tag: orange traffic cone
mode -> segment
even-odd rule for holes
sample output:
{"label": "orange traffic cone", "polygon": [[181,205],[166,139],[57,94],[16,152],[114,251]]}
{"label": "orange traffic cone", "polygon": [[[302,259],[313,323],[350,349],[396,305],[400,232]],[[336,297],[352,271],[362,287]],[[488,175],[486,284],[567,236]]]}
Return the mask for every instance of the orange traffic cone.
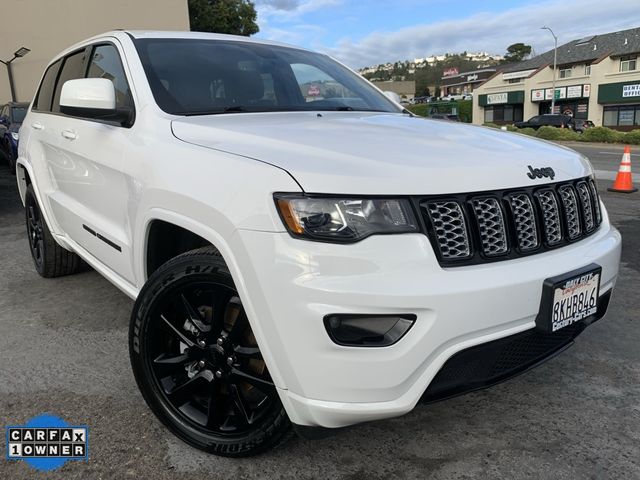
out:
{"label": "orange traffic cone", "polygon": [[631,168],[631,155],[630,148],[627,144],[625,147],[621,162],[616,178],[611,188],[607,191],[625,193],[632,193],[637,191],[638,189],[633,187]]}

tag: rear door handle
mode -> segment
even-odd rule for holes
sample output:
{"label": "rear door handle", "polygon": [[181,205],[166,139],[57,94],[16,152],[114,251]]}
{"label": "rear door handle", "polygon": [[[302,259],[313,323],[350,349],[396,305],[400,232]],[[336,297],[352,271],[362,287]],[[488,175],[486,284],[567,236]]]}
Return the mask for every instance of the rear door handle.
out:
{"label": "rear door handle", "polygon": [[67,139],[71,140],[75,140],[77,137],[77,135],[75,131],[71,130],[63,130],[61,133],[62,136]]}
{"label": "rear door handle", "polygon": [[39,123],[34,123],[33,125],[32,123],[32,128],[34,128],[36,130],[43,130],[45,126]]}

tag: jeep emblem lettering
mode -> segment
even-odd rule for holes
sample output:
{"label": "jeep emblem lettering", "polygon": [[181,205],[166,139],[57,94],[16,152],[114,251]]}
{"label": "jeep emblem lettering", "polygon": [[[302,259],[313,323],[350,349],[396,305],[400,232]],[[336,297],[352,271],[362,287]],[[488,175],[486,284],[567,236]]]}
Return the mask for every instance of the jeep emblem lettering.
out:
{"label": "jeep emblem lettering", "polygon": [[533,168],[530,165],[528,166],[529,170],[527,176],[532,179],[547,177],[553,180],[555,176],[554,170],[550,167],[537,168]]}

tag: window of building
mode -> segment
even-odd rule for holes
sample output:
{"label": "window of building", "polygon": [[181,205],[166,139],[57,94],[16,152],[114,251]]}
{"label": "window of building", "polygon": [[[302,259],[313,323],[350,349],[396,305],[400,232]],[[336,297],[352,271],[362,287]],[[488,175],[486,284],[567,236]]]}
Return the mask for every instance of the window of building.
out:
{"label": "window of building", "polygon": [[517,83],[521,83],[522,79],[520,78],[513,78],[508,80],[508,83],[512,84]]}
{"label": "window of building", "polygon": [[133,107],[133,104],[130,89],[122,65],[118,51],[113,45],[99,45],[94,48],[91,57],[88,71],[87,78],[102,78],[111,80],[114,85],[116,96],[116,108]]}
{"label": "window of building", "polygon": [[604,108],[603,126],[640,126],[640,104],[638,105],[610,106]]}
{"label": "window of building", "polygon": [[572,69],[571,68],[567,68],[565,69],[560,69],[559,74],[559,78],[567,78],[571,77],[572,71]]}
{"label": "window of building", "polygon": [[491,122],[498,123],[511,123],[523,120],[523,106],[519,104],[515,105],[498,105],[485,107],[484,111],[485,123]]}
{"label": "window of building", "polygon": [[584,70],[584,75],[590,75],[591,73],[591,64],[586,64]]}
{"label": "window of building", "polygon": [[637,57],[635,56],[625,56],[620,58],[620,71],[623,72],[636,70],[637,62]]}

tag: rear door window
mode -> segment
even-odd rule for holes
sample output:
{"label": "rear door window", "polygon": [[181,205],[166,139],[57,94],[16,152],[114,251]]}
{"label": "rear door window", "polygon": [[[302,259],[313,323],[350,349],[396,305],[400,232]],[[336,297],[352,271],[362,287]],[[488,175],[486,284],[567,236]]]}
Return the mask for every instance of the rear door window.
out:
{"label": "rear door window", "polygon": [[83,50],[66,57],[56,85],[52,109],[53,112],[60,112],[60,96],[62,87],[65,82],[69,80],[83,78],[85,73],[84,69],[85,63],[85,50]]}
{"label": "rear door window", "polygon": [[44,75],[34,103],[34,110],[45,112],[51,111],[52,100],[54,92],[56,79],[62,62],[62,60],[59,60],[48,67]]}

